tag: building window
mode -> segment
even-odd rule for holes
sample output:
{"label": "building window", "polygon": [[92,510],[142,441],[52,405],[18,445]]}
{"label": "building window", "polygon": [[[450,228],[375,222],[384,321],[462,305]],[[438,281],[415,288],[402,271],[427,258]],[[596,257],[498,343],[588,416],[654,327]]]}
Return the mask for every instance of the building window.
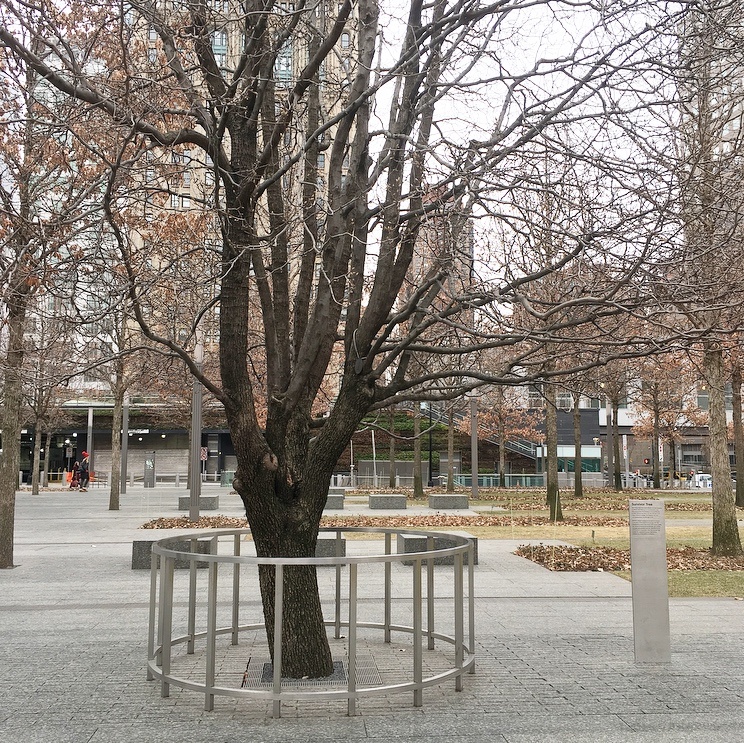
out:
{"label": "building window", "polygon": [[285,43],[278,52],[275,63],[275,78],[280,81],[285,82],[290,80],[292,71],[292,45],[289,43]]}
{"label": "building window", "polygon": [[556,398],[556,407],[561,410],[571,410],[573,407],[573,398],[571,393],[563,391],[557,393]]}
{"label": "building window", "polygon": [[341,49],[349,49],[350,45],[350,35],[347,31],[341,34]]}
{"label": "building window", "polygon": [[544,399],[542,393],[541,385],[531,385],[528,389],[528,408],[544,408]]}

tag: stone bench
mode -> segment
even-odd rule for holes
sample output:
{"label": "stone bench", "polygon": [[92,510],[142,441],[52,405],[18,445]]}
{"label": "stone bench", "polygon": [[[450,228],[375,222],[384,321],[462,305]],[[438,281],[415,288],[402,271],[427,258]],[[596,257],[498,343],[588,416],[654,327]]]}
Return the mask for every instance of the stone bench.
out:
{"label": "stone bench", "polygon": [[343,510],[344,506],[345,493],[336,493],[329,491],[325,505],[323,510]]}
{"label": "stone bench", "polygon": [[378,509],[399,510],[407,508],[407,498],[405,494],[369,494],[368,499],[368,507],[371,509]]}
{"label": "stone bench", "polygon": [[346,556],[346,540],[344,537],[340,541],[340,555],[337,555],[337,540],[334,535],[324,536],[322,533],[318,538],[316,545],[315,557],[327,557]]}
{"label": "stone bench", "polygon": [[469,498],[467,494],[430,494],[428,497],[428,507],[432,509],[443,510],[465,510],[469,508]]}
{"label": "stone bench", "polygon": [[[199,510],[217,510],[219,507],[219,495],[212,495],[208,496],[199,496]],[[179,496],[178,503],[178,511],[190,511],[190,495],[185,496]]]}
{"label": "stone bench", "polygon": [[[406,554],[427,551],[427,537],[413,534],[397,534],[397,552]],[[478,565],[478,538],[468,532],[460,531],[453,531],[449,533],[471,540],[473,544],[473,564]],[[446,534],[434,537],[434,548],[443,549],[454,547],[458,544]],[[453,554],[434,558],[434,565],[453,565],[455,558]],[[464,564],[468,564],[468,555],[467,552],[464,556]],[[403,561],[403,564],[412,565],[415,561]]]}
{"label": "stone bench", "polygon": [[[149,539],[147,540],[137,540],[133,541],[132,557],[132,569],[151,569],[151,564],[152,546],[158,539]],[[210,540],[197,540],[196,547],[197,554],[210,554],[210,549],[211,545]],[[173,548],[179,551],[191,551],[191,540],[184,539],[173,543]],[[189,568],[191,560],[184,558],[177,558],[175,561],[175,568],[180,569],[184,569]],[[207,568],[207,563],[203,562],[197,561],[196,565],[198,569]]]}

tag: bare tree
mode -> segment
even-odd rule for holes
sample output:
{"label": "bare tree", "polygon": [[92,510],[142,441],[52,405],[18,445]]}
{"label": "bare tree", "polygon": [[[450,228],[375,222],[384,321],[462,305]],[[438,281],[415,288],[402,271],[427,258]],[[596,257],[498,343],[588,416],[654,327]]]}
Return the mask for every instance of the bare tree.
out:
{"label": "bare tree", "polygon": [[[706,416],[693,399],[699,375],[696,365],[691,362],[687,354],[677,352],[647,358],[636,366],[637,378],[640,383],[633,400],[632,406],[637,415],[634,434],[651,440],[651,458],[654,487],[660,488],[661,470],[659,459],[659,448],[666,440],[673,452],[685,429],[691,426],[703,426],[706,422]],[[673,464],[672,471],[677,468]]]}
{"label": "bare tree", "polygon": [[725,353],[731,342],[731,333],[741,326],[741,314],[738,309],[744,298],[744,285],[739,278],[743,270],[741,221],[744,216],[744,203],[740,188],[744,134],[742,123],[744,104],[740,83],[744,60],[741,32],[744,8],[740,2],[716,2],[692,7],[685,19],[680,44],[679,88],[682,117],[679,132],[680,221],[684,230],[683,261],[672,276],[675,281],[674,304],[691,327],[706,330],[699,344],[702,356],[701,372],[709,392],[709,424],[713,486],[713,553],[740,555],[742,551],[731,484],[725,404]]}
{"label": "bare tree", "polygon": [[[505,193],[544,188],[526,169],[523,155],[534,142],[542,170],[546,150],[558,153],[568,146],[558,134],[570,124],[608,118],[608,93],[616,76],[625,88],[655,58],[649,42],[674,19],[654,3],[631,3],[583,11],[578,41],[566,30],[556,41],[557,54],[532,60],[518,48],[524,15],[535,18],[528,3],[413,3],[396,11],[369,0],[316,6],[245,2],[234,17],[219,14],[204,0],[158,4],[135,0],[126,7],[72,3],[81,26],[60,26],[53,4],[37,0],[22,4],[0,1],[0,43],[53,86],[111,121],[123,134],[120,154],[109,159],[113,181],[106,200],[113,229],[117,230],[134,312],[147,337],[177,354],[224,406],[238,460],[234,486],[243,499],[259,555],[312,556],[332,470],[364,414],[404,400],[452,399],[483,383],[529,381],[545,375],[546,357],[572,355],[561,343],[582,327],[591,351],[585,365],[644,351],[645,338],[591,340],[597,314],[615,314],[643,307],[641,297],[619,298],[617,289],[638,266],[639,255],[622,254],[639,233],[645,207],[635,196],[621,206],[616,193],[605,193],[604,203],[616,206],[604,223],[563,224],[556,251],[517,266],[505,244],[500,260],[478,265],[472,244],[456,245],[430,263],[413,292],[404,292],[424,224],[433,215],[451,212],[510,222]],[[138,152],[150,151],[158,158],[182,157],[197,150],[214,183],[209,213],[219,216],[220,254],[208,256],[220,281],[220,382],[205,375],[183,345],[147,313],[143,253],[134,248],[114,202]],[[298,677],[329,675],[332,667],[314,570],[300,567],[285,571],[283,674]],[[577,261],[602,262],[614,268],[600,291],[543,299],[543,279]],[[600,123],[575,143],[574,161],[611,179],[628,175],[627,167],[603,167],[611,147],[595,149]],[[274,571],[266,567],[259,572],[269,645],[273,649]],[[339,387],[329,414],[317,419],[312,412],[334,361]],[[471,362],[480,351],[496,347],[516,349],[501,367],[488,369]],[[626,14],[644,10],[654,21],[648,25],[624,24]],[[45,58],[18,35],[25,28],[53,58]],[[576,5],[545,2],[555,13],[578,12]],[[224,51],[213,44],[215,30],[226,33]],[[251,342],[260,316],[261,344]],[[434,368],[421,360],[450,357]]]}
{"label": "bare tree", "polygon": [[[0,358],[3,380],[3,403],[0,407],[0,427],[3,437],[3,453],[0,459],[0,568],[12,568],[15,494],[18,483],[21,427],[24,421],[23,388],[25,376],[24,360],[29,340],[40,341],[30,325],[35,315],[45,327],[50,328],[48,313],[55,313],[58,328],[70,327],[78,318],[71,300],[77,284],[74,268],[83,251],[90,228],[99,218],[94,198],[100,187],[100,168],[85,169],[80,161],[81,149],[62,123],[70,112],[70,102],[60,101],[35,71],[9,56],[4,48],[0,52],[0,89],[3,135],[0,145],[0,309],[2,316],[2,352]],[[39,389],[49,391],[60,382],[58,369],[38,366]],[[42,45],[29,41],[34,53],[44,57]],[[44,356],[46,349],[40,347],[36,359]]]}

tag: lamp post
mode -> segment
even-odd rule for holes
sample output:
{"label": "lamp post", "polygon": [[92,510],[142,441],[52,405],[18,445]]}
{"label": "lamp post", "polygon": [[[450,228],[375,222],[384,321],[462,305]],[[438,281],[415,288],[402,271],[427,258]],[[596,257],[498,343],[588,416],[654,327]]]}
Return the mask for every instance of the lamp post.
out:
{"label": "lamp post", "polygon": [[[199,504],[201,492],[201,447],[202,425],[202,402],[203,392],[201,382],[195,377],[193,382],[192,397],[191,444],[191,468],[189,510],[189,521],[198,522],[200,517],[199,510]],[[197,337],[194,355],[194,361],[199,371],[201,371],[203,362],[203,345],[197,330]]]}

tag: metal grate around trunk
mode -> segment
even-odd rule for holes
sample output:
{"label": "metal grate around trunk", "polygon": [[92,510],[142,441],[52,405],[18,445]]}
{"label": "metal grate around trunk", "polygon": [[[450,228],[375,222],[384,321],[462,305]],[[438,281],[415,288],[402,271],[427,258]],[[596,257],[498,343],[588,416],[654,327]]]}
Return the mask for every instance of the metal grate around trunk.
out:
{"label": "metal grate around trunk", "polygon": [[[321,678],[291,678],[283,677],[281,681],[283,686],[302,687],[346,687],[348,683],[348,659],[338,660],[333,661],[333,673],[329,676]],[[270,687],[273,683],[273,664],[270,659],[250,657],[242,680],[241,687],[256,688]],[[382,685],[382,680],[378,669],[372,656],[360,656],[356,660],[356,669],[357,685],[366,687]]]}

